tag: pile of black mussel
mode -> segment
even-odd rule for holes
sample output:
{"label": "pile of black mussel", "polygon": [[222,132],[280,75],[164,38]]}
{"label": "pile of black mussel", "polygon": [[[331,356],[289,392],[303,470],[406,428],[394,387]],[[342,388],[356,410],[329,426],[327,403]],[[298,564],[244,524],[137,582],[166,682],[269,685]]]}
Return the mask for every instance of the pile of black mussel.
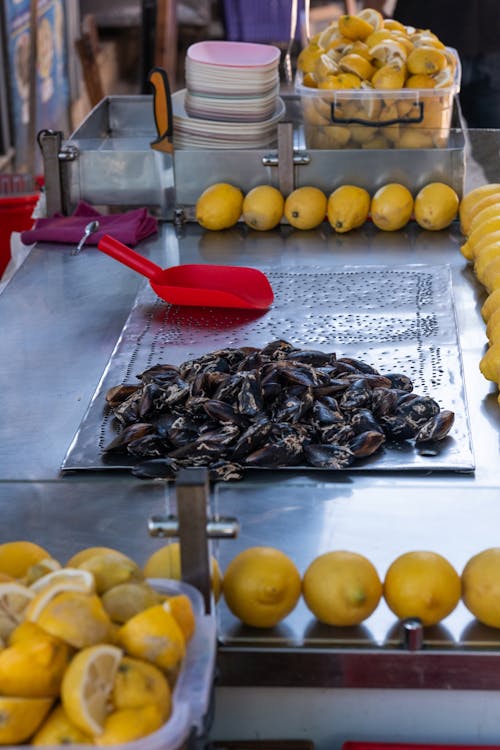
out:
{"label": "pile of black mussel", "polygon": [[454,412],[442,409],[434,399],[414,393],[412,381],[402,373],[381,373],[365,362],[317,350],[296,348],[284,340],[276,340],[261,348],[252,347],[228,348],[208,353],[179,365],[157,364],[138,375],[138,384],[113,386],[106,394],[106,401],[120,428],[119,434],[105,447],[105,453],[124,452],[138,459],[133,469],[135,476],[173,478],[181,467],[207,467],[212,480],[240,479],[247,468],[313,467],[332,470],[344,469],[359,460],[381,451],[385,441],[413,440],[417,447],[441,440],[447,435],[454,421]]}

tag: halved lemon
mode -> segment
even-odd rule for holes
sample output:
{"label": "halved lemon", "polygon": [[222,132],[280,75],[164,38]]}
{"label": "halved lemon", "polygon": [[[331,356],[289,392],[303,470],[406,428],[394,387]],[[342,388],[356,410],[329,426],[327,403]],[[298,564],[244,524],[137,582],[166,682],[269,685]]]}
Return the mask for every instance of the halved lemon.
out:
{"label": "halved lemon", "polygon": [[99,644],[79,651],[73,658],[64,675],[61,687],[61,698],[64,709],[69,719],[84,732],[94,736],[101,734],[108,710],[108,702],[123,653],[121,649],[115,646],[107,644]]}
{"label": "halved lemon", "polygon": [[34,592],[28,587],[14,581],[12,582],[0,582],[0,638],[4,640],[8,639],[9,635],[19,624],[24,619],[27,606],[28,606],[35,596]]}

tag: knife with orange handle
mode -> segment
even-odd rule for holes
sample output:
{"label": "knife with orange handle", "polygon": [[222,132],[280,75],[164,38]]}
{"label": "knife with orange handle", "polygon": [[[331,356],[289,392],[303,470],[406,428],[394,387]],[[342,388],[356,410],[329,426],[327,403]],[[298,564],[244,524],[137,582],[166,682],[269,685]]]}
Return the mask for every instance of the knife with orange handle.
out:
{"label": "knife with orange handle", "polygon": [[153,98],[154,116],[157,133],[157,138],[151,142],[151,147],[156,150],[166,153],[172,154],[174,149],[172,140],[173,132],[173,123],[172,106],[170,88],[167,74],[165,70],[159,67],[155,67],[150,71],[148,79],[153,88]]}

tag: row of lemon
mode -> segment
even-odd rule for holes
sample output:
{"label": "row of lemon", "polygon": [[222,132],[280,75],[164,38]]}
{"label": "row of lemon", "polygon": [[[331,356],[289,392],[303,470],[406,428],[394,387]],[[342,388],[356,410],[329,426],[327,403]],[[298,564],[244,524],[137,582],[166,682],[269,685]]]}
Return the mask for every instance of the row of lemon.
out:
{"label": "row of lemon", "polygon": [[[474,189],[464,196],[460,205],[460,219],[461,229],[467,240],[461,247],[462,254],[472,264],[475,276],[484,287],[488,295],[481,309],[481,313],[486,326],[486,333],[488,340],[488,348],[480,363],[480,369],[485,378],[500,386],[500,183],[489,183]],[[497,398],[500,405],[500,392]]]}
{"label": "row of lemon", "polygon": [[43,548],[28,541],[14,541],[0,546],[0,744],[30,743],[35,745],[88,744],[102,745],[119,744],[141,738],[159,729],[170,717],[172,710],[172,690],[185,657],[187,645],[194,633],[196,621],[191,601],[184,593],[166,596],[153,589],[146,580],[147,576],[166,577],[160,572],[171,563],[180,570],[178,547],[148,562],[148,573],[126,555],[111,548],[93,547],[80,551],[63,566]]}
{"label": "row of lemon", "polygon": [[461,600],[475,617],[484,624],[500,628],[500,548],[487,549],[470,558],[460,575],[446,558],[434,551],[410,551],[399,556],[389,566],[382,582],[376,568],[368,558],[358,552],[335,550],[320,555],[311,562],[302,577],[294,563],[284,552],[271,547],[252,547],[243,551],[231,561],[224,574],[224,598],[233,614],[247,624],[256,627],[273,627],[293,611],[302,596],[308,608],[319,621],[328,625],[340,627],[358,625],[374,612],[383,598],[392,612],[400,619],[418,618],[424,626],[436,624],[453,612]]}
{"label": "row of lemon", "polygon": [[321,224],[326,218],[336,233],[344,233],[360,227],[370,218],[377,227],[384,231],[396,231],[404,227],[413,218],[424,229],[438,231],[447,227],[456,218],[459,207],[459,197],[453,188],[443,182],[433,182],[422,187],[414,197],[409,189],[400,183],[389,183],[382,186],[372,195],[362,187],[347,184],[340,186],[327,195],[317,187],[307,186],[296,188],[285,198],[277,188],[269,185],[258,185],[245,194],[237,187],[228,183],[217,183],[205,189],[196,202],[195,213],[196,219],[201,226],[209,230],[223,230],[235,225],[240,219],[253,230],[266,231],[273,229],[284,219],[295,228],[303,230],[313,229]]}

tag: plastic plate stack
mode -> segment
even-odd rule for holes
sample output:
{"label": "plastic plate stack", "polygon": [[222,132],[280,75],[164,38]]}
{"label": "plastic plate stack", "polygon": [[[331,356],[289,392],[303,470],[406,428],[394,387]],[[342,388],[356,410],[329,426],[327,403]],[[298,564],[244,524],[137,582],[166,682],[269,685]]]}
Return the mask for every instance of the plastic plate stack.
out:
{"label": "plastic plate stack", "polygon": [[278,123],[285,111],[284,103],[279,97],[279,68],[280,50],[272,45],[222,41],[205,41],[191,45],[188,49],[186,59],[186,89],[176,92],[173,96],[174,143],[177,148],[228,148],[237,149],[267,147],[275,143]]}

